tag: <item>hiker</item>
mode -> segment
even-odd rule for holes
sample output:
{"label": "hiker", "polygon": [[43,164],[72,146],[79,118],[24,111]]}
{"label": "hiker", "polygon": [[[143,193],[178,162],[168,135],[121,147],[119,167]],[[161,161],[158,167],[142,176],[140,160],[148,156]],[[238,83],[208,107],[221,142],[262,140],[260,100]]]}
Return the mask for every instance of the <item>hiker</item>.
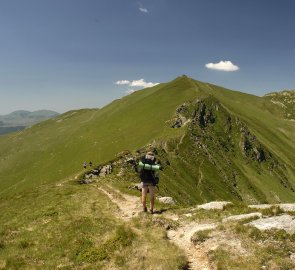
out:
{"label": "hiker", "polygon": [[89,164],[90,168],[91,168],[93,164],[90,160]]}
{"label": "hiker", "polygon": [[154,171],[150,169],[144,169],[146,163],[147,167],[152,167],[149,165],[153,165],[157,164],[157,162],[153,152],[150,151],[146,153],[146,155],[141,158],[141,165],[143,162],[143,167],[140,172],[140,178],[142,182],[142,199],[143,211],[147,213],[146,201],[147,193],[151,194],[150,195],[150,213],[153,214],[154,212],[155,189],[157,182],[155,175],[155,171]]}
{"label": "hiker", "polygon": [[83,164],[84,169],[88,168],[87,167],[87,163],[85,161]]}

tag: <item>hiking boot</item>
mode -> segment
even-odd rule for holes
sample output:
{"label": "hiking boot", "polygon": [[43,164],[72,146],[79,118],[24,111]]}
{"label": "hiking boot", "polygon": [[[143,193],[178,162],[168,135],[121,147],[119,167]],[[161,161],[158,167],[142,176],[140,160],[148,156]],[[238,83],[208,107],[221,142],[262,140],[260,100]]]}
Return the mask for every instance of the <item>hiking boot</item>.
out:
{"label": "hiking boot", "polygon": [[147,207],[144,207],[143,210],[143,212],[147,212]]}
{"label": "hiking boot", "polygon": [[150,214],[154,214],[154,210],[152,209],[150,209]]}

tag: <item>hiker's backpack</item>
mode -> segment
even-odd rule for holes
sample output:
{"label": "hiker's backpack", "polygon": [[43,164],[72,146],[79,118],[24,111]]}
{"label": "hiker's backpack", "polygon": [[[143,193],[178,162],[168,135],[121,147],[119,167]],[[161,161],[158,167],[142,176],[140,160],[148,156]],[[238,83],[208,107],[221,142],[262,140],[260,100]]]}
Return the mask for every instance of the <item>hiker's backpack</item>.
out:
{"label": "hiker's backpack", "polygon": [[145,183],[149,183],[151,182],[155,184],[156,186],[159,182],[159,175],[158,171],[160,167],[159,165],[155,163],[156,161],[156,159],[152,160],[151,159],[147,159],[144,157],[146,156],[142,157],[139,163],[140,175],[140,179]]}

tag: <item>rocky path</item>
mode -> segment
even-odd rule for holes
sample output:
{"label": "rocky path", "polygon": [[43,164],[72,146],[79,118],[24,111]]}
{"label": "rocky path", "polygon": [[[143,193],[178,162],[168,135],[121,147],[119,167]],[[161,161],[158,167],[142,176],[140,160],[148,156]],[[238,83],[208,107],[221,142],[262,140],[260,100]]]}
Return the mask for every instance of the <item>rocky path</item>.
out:
{"label": "rocky path", "polygon": [[[206,250],[202,247],[196,248],[191,241],[191,238],[195,232],[208,229],[213,229],[218,225],[214,224],[202,224],[195,222],[189,223],[184,223],[179,226],[176,230],[169,230],[167,234],[169,240],[185,251],[189,264],[190,270],[211,270]],[[110,200],[118,206],[118,211],[117,215],[121,220],[127,221],[134,217],[138,216],[139,213],[142,212],[142,208],[140,200],[140,196],[137,197],[125,194],[121,192],[110,186],[97,186],[97,189],[109,197]],[[165,218],[179,221],[180,217],[174,214],[172,215],[169,213],[162,214]],[[154,215],[157,216],[158,214]]]}
{"label": "rocky path", "polygon": [[169,239],[179,247],[185,251],[188,259],[190,270],[209,270],[211,269],[206,250],[202,247],[197,247],[192,243],[191,238],[196,232],[209,229],[213,229],[218,225],[214,224],[201,224],[194,222],[188,224],[184,224],[176,229],[178,230],[169,230],[167,234]]}
{"label": "rocky path", "polygon": [[100,186],[97,186],[98,191],[99,190],[109,197],[110,200],[117,205],[119,210],[118,213],[118,217],[124,220],[125,221],[127,221],[133,217],[137,216],[142,210],[141,202],[140,201],[140,197],[131,196],[131,195],[124,194],[112,187],[108,186],[104,187]]}
{"label": "rocky path", "polygon": [[[274,228],[284,229],[289,232],[295,232],[295,218],[286,214],[275,217],[263,217],[260,212],[230,216],[225,218],[220,223],[203,223],[194,221],[192,222],[185,221],[182,217],[186,215],[180,216],[176,214],[172,214],[168,212],[161,213],[161,216],[167,219],[176,220],[179,222],[179,226],[175,230],[171,229],[167,231],[168,239],[184,251],[187,257],[190,270],[209,270],[216,269],[210,263],[208,253],[221,245],[229,246],[233,251],[242,254],[246,254],[247,253],[239,239],[235,239],[232,235],[224,235],[221,233],[214,230],[219,224],[224,224],[228,222],[236,221],[250,218],[257,217],[258,219],[249,223],[251,225],[263,230],[266,229]],[[122,220],[127,221],[136,216],[143,211],[140,199],[140,195],[137,197],[125,194],[114,188],[108,185],[104,186],[97,185],[96,188],[103,193],[108,196],[111,201],[117,205],[118,209],[117,216]],[[192,236],[197,232],[205,230],[213,230],[212,235],[206,242],[196,245],[191,240]],[[194,210],[203,209],[207,210],[212,209],[217,209],[221,210],[226,205],[231,203],[229,202],[212,202],[199,206]],[[283,204],[281,205],[277,205],[288,211],[295,211],[295,204]],[[248,207],[255,209],[272,207],[272,205],[257,205]],[[288,225],[286,229],[286,220]],[[158,217],[158,214],[153,215]]]}

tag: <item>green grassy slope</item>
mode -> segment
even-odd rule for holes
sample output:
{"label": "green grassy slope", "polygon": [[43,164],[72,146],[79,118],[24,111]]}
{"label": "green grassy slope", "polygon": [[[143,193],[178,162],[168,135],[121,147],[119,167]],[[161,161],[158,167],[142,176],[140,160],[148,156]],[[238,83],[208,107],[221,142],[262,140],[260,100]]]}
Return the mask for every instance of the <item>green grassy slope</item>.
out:
{"label": "green grassy slope", "polygon": [[165,121],[170,118],[178,104],[196,97],[196,93],[190,83],[179,78],[169,84],[162,84],[150,89],[139,91],[131,95],[115,101],[100,110],[84,110],[69,112],[54,119],[43,122],[21,132],[6,136],[0,137],[0,195],[17,191],[44,183],[55,181],[80,172],[82,161],[91,161],[95,164],[106,161],[114,157],[117,153],[126,149],[134,150],[144,145],[165,132]]}
{"label": "green grassy slope", "polygon": [[[184,203],[209,201],[217,198],[227,200],[244,200],[248,202],[275,202],[281,200],[294,201],[294,168],[286,163],[255,136],[255,132],[244,122],[240,118],[226,110],[218,100],[213,97],[208,97],[201,101],[187,105],[187,110],[183,113],[187,118],[191,117],[191,121],[188,125],[186,134],[177,140],[171,141],[166,150],[170,165],[163,171],[165,183],[174,187],[169,189],[170,194],[179,201]],[[204,119],[207,123],[201,124]]]}
{"label": "green grassy slope", "polygon": [[294,143],[295,137],[295,126],[293,122],[285,121],[278,115],[272,114],[276,107],[263,98],[252,95],[242,93],[235,91],[231,91],[214,85],[206,84],[206,87],[210,93],[223,103],[228,109],[238,116],[249,125],[250,128],[254,131],[256,136],[266,145],[292,166],[294,167],[294,155],[295,147]]}
{"label": "green grassy slope", "polygon": [[[293,190],[295,183],[294,153],[295,129],[294,122],[283,119],[275,109],[276,105],[263,98],[225,89],[217,86],[201,82],[182,76],[170,82],[136,92],[112,103],[99,110],[83,110],[69,112],[58,117],[36,125],[24,131],[6,136],[0,137],[0,196],[10,194],[42,184],[57,181],[64,178],[73,178],[81,172],[82,162],[91,160],[96,165],[112,159],[120,152],[126,150],[134,151],[150,143],[157,145],[162,160],[168,160],[170,165],[163,170],[161,183],[164,193],[173,195],[178,201],[185,204],[214,199],[226,199],[254,201],[292,201],[295,197]],[[178,117],[176,109],[185,102],[187,111],[183,114],[189,122],[183,128],[171,128],[172,120]],[[205,126],[198,125],[202,109],[197,101],[202,99],[206,107],[205,114],[213,114],[215,121]],[[257,152],[262,151],[267,160],[256,161]],[[226,128],[230,117],[230,129]]]}
{"label": "green grassy slope", "polygon": [[[183,253],[165,238],[165,230],[146,215],[141,215],[139,218],[124,222],[116,217],[117,207],[105,194],[101,192],[93,185],[80,185],[67,182],[56,184],[49,184],[34,189],[30,191],[22,192],[11,198],[0,199],[0,208],[6,210],[1,212],[0,219],[0,269],[11,269],[15,270],[26,269],[136,269],[157,269],[159,264],[165,269],[183,269],[180,267],[186,263]],[[156,255],[160,253],[161,259]]]}

